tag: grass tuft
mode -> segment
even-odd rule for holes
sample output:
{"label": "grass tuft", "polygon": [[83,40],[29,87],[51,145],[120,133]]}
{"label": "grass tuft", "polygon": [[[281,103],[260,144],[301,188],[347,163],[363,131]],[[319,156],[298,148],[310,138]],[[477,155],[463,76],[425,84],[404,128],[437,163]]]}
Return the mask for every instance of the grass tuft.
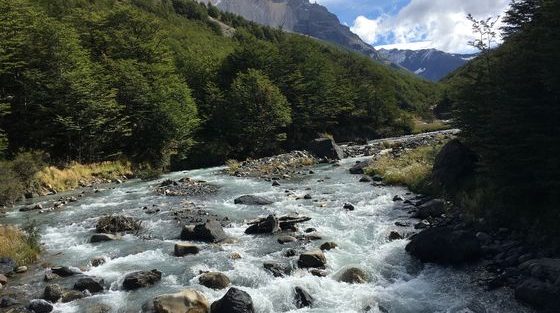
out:
{"label": "grass tuft", "polygon": [[18,266],[33,264],[38,258],[40,253],[40,248],[38,236],[36,234],[36,229],[33,225],[33,229],[29,234],[14,226],[0,225],[0,256],[12,258],[16,262]]}
{"label": "grass tuft", "polygon": [[366,174],[371,175],[381,175],[386,183],[392,185],[402,185],[407,186],[412,192],[429,193],[429,180],[435,158],[442,145],[435,145],[433,146],[425,146],[403,151],[400,156],[394,157],[390,154],[383,155],[378,160],[374,161],[372,165],[366,169]]}

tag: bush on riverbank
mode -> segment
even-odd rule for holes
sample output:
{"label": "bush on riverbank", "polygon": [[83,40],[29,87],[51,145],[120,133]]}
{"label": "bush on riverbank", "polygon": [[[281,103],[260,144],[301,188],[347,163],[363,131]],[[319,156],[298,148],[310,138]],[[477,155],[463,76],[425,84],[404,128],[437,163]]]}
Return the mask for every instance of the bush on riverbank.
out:
{"label": "bush on riverbank", "polygon": [[432,193],[430,179],[432,168],[436,157],[442,146],[440,145],[433,145],[431,146],[423,146],[413,149],[402,151],[399,156],[394,156],[390,153],[382,156],[378,159],[369,167],[365,169],[365,173],[372,176],[377,175],[381,175],[386,183],[392,185],[403,185],[408,187],[411,191],[419,193]]}
{"label": "bush on riverbank", "polygon": [[0,161],[0,205],[7,205],[12,204],[23,196],[26,191],[36,187],[34,176],[44,165],[41,154],[37,152],[25,152],[23,153],[19,153],[13,160],[7,161]]}
{"label": "bush on riverbank", "polygon": [[13,226],[0,225],[0,256],[12,258],[16,262],[18,266],[28,265],[36,261],[40,253],[39,237],[35,227],[33,224],[29,224],[24,231]]}

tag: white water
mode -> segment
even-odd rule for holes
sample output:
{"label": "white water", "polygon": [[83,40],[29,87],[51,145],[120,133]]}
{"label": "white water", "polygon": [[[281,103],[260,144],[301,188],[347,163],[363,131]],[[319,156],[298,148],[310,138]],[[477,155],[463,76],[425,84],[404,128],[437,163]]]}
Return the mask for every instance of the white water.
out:
{"label": "white water", "polygon": [[[174,292],[191,287],[202,291],[211,302],[222,297],[226,290],[214,291],[198,284],[199,271],[213,270],[225,273],[235,286],[250,293],[258,313],[287,312],[327,313],[362,312],[369,305],[373,312],[379,312],[378,304],[393,313],[474,312],[531,312],[515,302],[508,291],[485,292],[472,281],[471,269],[455,269],[429,265],[423,266],[410,257],[404,250],[407,240],[387,241],[389,231],[410,232],[414,230],[393,226],[396,220],[408,220],[406,212],[395,208],[392,198],[397,194],[403,195],[408,191],[398,187],[375,187],[366,183],[359,183],[360,176],[348,174],[348,169],[356,159],[343,160],[341,167],[321,166],[314,169],[315,174],[293,181],[283,181],[281,187],[272,187],[269,182],[223,175],[220,168],[169,174],[167,178],[177,179],[187,176],[220,186],[219,193],[201,198],[174,198],[155,195],[152,188],[159,182],[144,183],[131,182],[112,190],[106,190],[67,206],[63,211],[44,214],[12,212],[5,220],[19,223],[28,215],[42,223],[42,239],[49,263],[83,268],[86,275],[102,277],[110,288],[104,293],[66,304],[56,304],[55,312],[81,312],[92,303],[105,303],[119,313],[140,312],[142,304],[160,294]],[[252,236],[243,234],[246,227],[244,221],[272,213],[279,215],[298,213],[313,218],[299,228],[315,227],[324,239],[307,244],[303,249],[312,249],[327,241],[335,241],[339,248],[326,252],[328,277],[324,278],[315,277],[303,270],[297,270],[289,277],[275,278],[263,269],[263,261],[297,262],[297,257],[287,258],[282,255],[287,248],[298,248],[301,244],[281,245],[276,242],[276,236]],[[232,219],[232,226],[225,229],[226,233],[238,240],[235,244],[218,245],[201,244],[202,250],[198,255],[179,258],[173,256],[173,248],[182,227],[168,215],[168,210],[180,208],[183,201],[193,202],[206,210]],[[153,239],[142,239],[132,235],[125,236],[123,240],[98,244],[87,243],[93,232],[97,218],[106,214],[123,214],[141,219],[144,229],[139,236]],[[130,271],[158,269],[163,272],[163,280],[153,287],[130,292],[120,290],[122,279]],[[369,275],[370,283],[353,285],[335,281],[339,272],[349,266],[359,267]],[[242,194],[257,194],[276,200],[273,205],[262,207],[234,205],[233,200]],[[314,307],[297,310],[293,302],[295,286],[305,288],[315,299]],[[109,262],[93,269],[88,265],[91,259],[103,255]],[[153,215],[144,214],[142,207],[157,204],[162,211]],[[347,212],[341,208],[347,202],[354,204],[356,211]],[[234,252],[241,253],[242,259],[232,261],[228,256]],[[308,193],[313,196],[313,200],[295,200]],[[42,272],[32,278],[39,284]],[[288,189],[292,190],[291,195],[284,193]]]}

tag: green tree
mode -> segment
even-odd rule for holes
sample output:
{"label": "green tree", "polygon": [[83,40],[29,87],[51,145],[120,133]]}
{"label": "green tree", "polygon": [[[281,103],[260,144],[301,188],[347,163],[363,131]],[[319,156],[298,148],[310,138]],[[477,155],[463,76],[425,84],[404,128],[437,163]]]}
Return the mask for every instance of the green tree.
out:
{"label": "green tree", "polygon": [[272,152],[278,149],[277,144],[285,139],[284,129],[291,123],[290,108],[286,99],[278,88],[272,83],[268,77],[258,70],[251,69],[246,72],[240,73],[231,85],[230,100],[226,109],[227,115],[227,121],[230,143],[242,155],[250,155],[257,156]]}

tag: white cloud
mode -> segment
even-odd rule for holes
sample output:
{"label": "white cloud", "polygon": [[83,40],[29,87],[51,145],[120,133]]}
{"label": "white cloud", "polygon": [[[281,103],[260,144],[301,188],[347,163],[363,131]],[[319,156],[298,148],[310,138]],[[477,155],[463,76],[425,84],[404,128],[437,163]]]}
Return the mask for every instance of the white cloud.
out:
{"label": "white cloud", "polygon": [[509,0],[412,0],[408,5],[402,8],[396,16],[381,16],[375,19],[369,19],[363,16],[356,18],[351,30],[357,34],[368,43],[375,44],[380,42],[422,48],[428,48],[425,44],[410,45],[411,43],[422,42],[431,42],[431,47],[449,52],[468,52],[472,50],[467,43],[473,36],[470,22],[465,18],[469,12],[477,18],[485,18],[491,16],[502,15],[509,4]]}
{"label": "white cloud", "polygon": [[434,46],[432,42],[433,41],[421,41],[417,42],[412,42],[404,43],[392,44],[375,46],[376,49],[384,49],[389,50],[393,49],[408,50],[415,50],[428,49],[433,47]]}

